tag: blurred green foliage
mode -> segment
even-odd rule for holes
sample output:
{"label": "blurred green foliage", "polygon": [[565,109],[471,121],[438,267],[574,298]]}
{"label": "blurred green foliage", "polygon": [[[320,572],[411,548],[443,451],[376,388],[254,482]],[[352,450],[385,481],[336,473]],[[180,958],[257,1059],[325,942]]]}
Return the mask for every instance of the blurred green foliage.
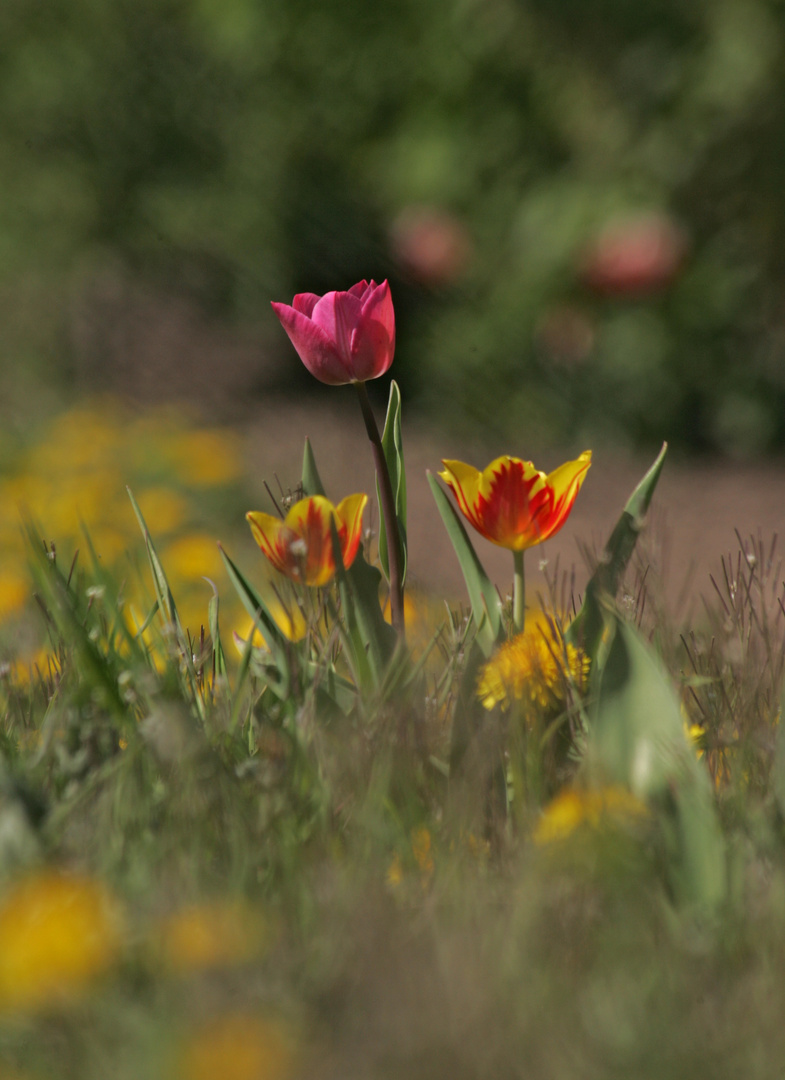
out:
{"label": "blurred green foliage", "polygon": [[[268,326],[271,341],[279,338],[267,301],[303,290],[321,292],[371,276],[392,279],[400,330],[396,376],[423,409],[510,432],[517,450],[534,439],[618,437],[649,443],[666,436],[692,448],[750,455],[785,444],[785,81],[782,0],[650,0],[642,5],[623,0],[394,0],[382,6],[353,0],[7,0],[0,9],[0,308],[9,361],[41,370],[62,344],[70,307],[85,282],[103,274],[110,254],[156,288],[186,290],[228,319]],[[587,252],[605,227],[642,215],[676,229],[683,249],[654,285],[597,287],[586,270]],[[427,244],[406,215],[419,207],[439,215],[447,253],[434,270]]]}

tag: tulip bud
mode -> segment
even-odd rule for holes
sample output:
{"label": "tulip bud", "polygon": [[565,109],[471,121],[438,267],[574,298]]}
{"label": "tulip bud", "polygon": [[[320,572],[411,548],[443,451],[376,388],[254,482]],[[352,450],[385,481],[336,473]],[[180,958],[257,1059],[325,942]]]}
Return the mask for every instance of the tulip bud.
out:
{"label": "tulip bud", "polygon": [[295,295],[291,306],[273,301],[272,306],[305,366],[320,381],[332,385],[366,381],[383,375],[392,363],[395,344],[395,320],[388,281],[379,284],[363,280],[345,292],[330,292],[321,297],[308,293]]}

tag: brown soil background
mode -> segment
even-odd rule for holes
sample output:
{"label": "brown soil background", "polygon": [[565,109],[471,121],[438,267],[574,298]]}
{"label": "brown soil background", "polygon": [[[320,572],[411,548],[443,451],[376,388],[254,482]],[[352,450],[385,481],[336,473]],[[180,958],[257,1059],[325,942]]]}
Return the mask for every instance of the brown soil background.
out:
{"label": "brown soil background", "polygon": [[[743,463],[681,460],[672,454],[666,463],[639,547],[638,576],[648,567],[646,583],[650,595],[665,602],[671,616],[687,620],[701,605],[701,594],[714,604],[716,596],[710,575],[722,582],[722,557],[736,561],[740,548],[736,530],[746,543],[752,535],[763,539],[767,549],[785,529],[785,462]],[[265,478],[275,490],[275,473],[286,488],[298,481],[305,435],[311,440],[326,490],[335,501],[354,491],[373,492],[374,474],[371,453],[356,403],[348,389],[342,394],[332,390],[323,401],[270,401],[261,407],[248,433],[248,450],[259,508],[270,508],[263,484]],[[410,583],[455,599],[466,596],[459,566],[445,533],[426,479],[426,470],[439,471],[442,457],[462,459],[481,468],[501,452],[534,459],[538,467],[549,471],[585,447],[560,453],[550,450],[537,455],[526,445],[500,446],[493,437],[472,443],[433,430],[419,422],[404,423],[404,447],[407,473]],[[586,551],[599,553],[634,487],[654,459],[602,446],[594,450],[592,466],[568,522],[557,536],[526,553],[527,599],[531,604],[547,586],[541,569],[574,572],[575,593],[579,596],[588,577]],[[511,555],[469,530],[483,564],[504,595],[512,587]]]}

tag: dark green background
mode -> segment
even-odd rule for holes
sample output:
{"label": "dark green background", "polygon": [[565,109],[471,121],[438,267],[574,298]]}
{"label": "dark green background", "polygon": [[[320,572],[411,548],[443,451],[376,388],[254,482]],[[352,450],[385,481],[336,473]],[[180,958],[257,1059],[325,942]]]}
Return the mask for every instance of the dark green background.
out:
{"label": "dark green background", "polygon": [[[529,433],[539,441],[609,437],[652,446],[665,436],[687,448],[750,456],[785,444],[785,24],[781,0],[427,0],[5,0],[0,8],[0,300],[6,397],[18,412],[40,384],[54,393],[79,366],[70,325],[79,296],[116,266],[163,297],[184,296],[230,326],[259,333],[280,356],[280,372],[302,385],[268,304],[298,292],[346,288],[361,277],[391,278],[400,333],[395,371],[409,403],[447,422]],[[598,297],[580,279],[581,252],[606,222],[638,212],[663,213],[683,230],[687,258],[669,286],[644,297]],[[390,230],[403,210],[422,204],[451,213],[471,239],[471,258],[452,280],[427,287],[396,261]],[[569,363],[543,345],[542,327],[566,317],[584,326],[591,346]]]}

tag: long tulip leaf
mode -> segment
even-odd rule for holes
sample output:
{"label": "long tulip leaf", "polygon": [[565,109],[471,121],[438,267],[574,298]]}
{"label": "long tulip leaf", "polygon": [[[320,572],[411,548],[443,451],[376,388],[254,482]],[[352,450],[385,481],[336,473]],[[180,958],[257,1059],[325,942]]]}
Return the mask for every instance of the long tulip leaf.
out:
{"label": "long tulip leaf", "polygon": [[144,539],[160,613],[167,622],[175,629],[180,647],[187,648],[172,592],[162,564],[158,555],[142,512],[130,488],[126,489]]}
{"label": "long tulip leaf", "polygon": [[260,629],[280,671],[284,682],[288,682],[288,673],[289,669],[287,649],[287,641],[275,622],[267,606],[260,595],[248,581],[220,544],[219,550],[229,577],[245,609]]}
{"label": "long tulip leaf", "polygon": [[[334,519],[331,519],[331,538],[345,631],[345,641],[351,653],[350,662],[360,692],[367,692],[378,687],[381,679],[382,657],[378,641],[373,634],[364,633],[361,626],[362,616],[356,593],[343,562],[342,552]],[[359,552],[354,562],[362,556]]]}
{"label": "long tulip leaf", "polygon": [[603,596],[615,597],[641,530],[664,464],[667,447],[665,442],[654,463],[633,491],[606,545],[599,563],[587,584],[582,607],[568,628],[565,635],[568,642],[580,646],[593,663],[596,658],[604,627],[602,604]]}
{"label": "long tulip leaf", "polygon": [[204,702],[200,693],[191,648],[181,623],[172,591],[142,512],[130,488],[126,487],[127,492],[144,538],[148,559],[152,574],[159,612],[173,632],[181,658],[186,681],[191,695],[201,719],[205,718]]}
{"label": "long tulip leaf", "polygon": [[479,643],[485,656],[489,657],[503,632],[500,598],[486,573],[457,514],[445,493],[432,473],[428,472],[427,477],[441,517],[459,562],[468,592]]}
{"label": "long tulip leaf", "polygon": [[314,454],[311,445],[310,440],[306,437],[305,441],[301,481],[304,495],[307,496],[325,496],[325,491],[318,470]]}
{"label": "long tulip leaf", "polygon": [[[401,395],[397,383],[393,380],[390,386],[390,393],[385,423],[382,438],[382,446],[390,477],[394,500],[400,540],[401,552],[402,581],[405,582],[407,566],[407,544],[406,540],[407,508],[406,480],[401,427]],[[380,509],[379,558],[385,576],[389,581],[389,561],[384,513],[377,476],[376,484],[378,501]]]}
{"label": "long tulip leaf", "polygon": [[226,677],[227,671],[226,662],[220,634],[219,617],[219,599],[217,590],[213,584],[213,593],[208,604],[208,618],[209,628],[212,644],[212,665],[216,678]]}
{"label": "long tulip leaf", "polygon": [[684,729],[678,697],[660,663],[635,630],[620,618],[609,603],[602,608],[609,645],[591,716],[586,760],[590,779],[598,785],[611,784],[623,785],[639,798],[660,811],[670,849],[668,862],[673,890],[682,902],[715,909],[726,894],[726,856],[708,772],[698,759]]}
{"label": "long tulip leaf", "polygon": [[464,670],[461,677],[453,714],[449,766],[450,776],[456,775],[471,742],[479,727],[483,709],[478,699],[476,690],[479,671],[486,657],[476,638],[469,649]]}

